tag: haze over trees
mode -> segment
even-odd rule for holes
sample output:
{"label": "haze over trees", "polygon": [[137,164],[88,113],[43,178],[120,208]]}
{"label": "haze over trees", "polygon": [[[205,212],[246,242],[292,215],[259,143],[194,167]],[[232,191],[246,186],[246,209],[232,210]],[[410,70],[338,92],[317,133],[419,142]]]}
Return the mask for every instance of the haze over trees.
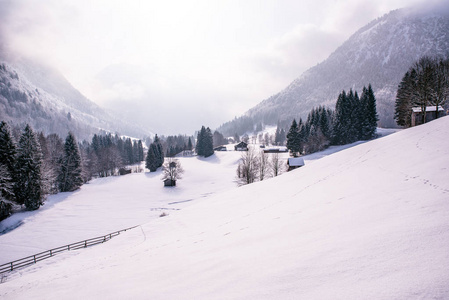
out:
{"label": "haze over trees", "polygon": [[428,106],[436,106],[436,116],[438,119],[438,111],[440,107],[447,108],[447,101],[449,94],[449,59],[442,59],[432,58],[425,56],[414,63],[404,75],[398,87],[396,96],[394,117],[398,125],[405,127],[411,127],[411,114],[413,106],[421,109],[422,115],[422,119],[420,123],[426,123],[426,114]]}
{"label": "haze over trees", "polygon": [[228,144],[228,140],[219,132],[218,131],[214,131],[213,136],[213,147],[215,147]]}

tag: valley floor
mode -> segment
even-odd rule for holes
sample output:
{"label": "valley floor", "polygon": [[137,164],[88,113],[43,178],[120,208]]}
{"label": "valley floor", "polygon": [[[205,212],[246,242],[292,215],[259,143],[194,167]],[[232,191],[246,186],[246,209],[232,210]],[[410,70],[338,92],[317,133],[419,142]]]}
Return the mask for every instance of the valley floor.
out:
{"label": "valley floor", "polygon": [[[24,224],[0,237],[0,254],[18,253],[20,257],[53,247],[139,224],[138,228],[125,233],[104,244],[78,251],[71,251],[13,273],[0,286],[0,299],[11,299],[233,299],[449,299],[449,181],[449,139],[449,117],[422,126],[406,130],[320,158],[318,154],[306,161],[306,166],[278,177],[238,188],[234,182],[236,164],[241,154],[234,152],[217,153],[209,159],[187,158],[182,160],[186,176],[175,189],[164,189],[158,173],[145,173],[95,180],[77,192],[57,195],[41,210],[20,219]],[[167,217],[158,218],[162,211],[170,213]]]}

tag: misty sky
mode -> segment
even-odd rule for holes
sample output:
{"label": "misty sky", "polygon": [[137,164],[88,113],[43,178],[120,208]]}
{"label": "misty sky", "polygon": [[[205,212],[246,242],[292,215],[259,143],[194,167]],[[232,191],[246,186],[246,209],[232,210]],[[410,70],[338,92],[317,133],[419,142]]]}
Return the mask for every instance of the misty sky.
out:
{"label": "misty sky", "polygon": [[156,132],[164,134],[192,133],[203,125],[213,128],[240,115],[253,106],[284,88],[304,71],[327,58],[337,47],[362,26],[391,10],[429,1],[417,0],[328,0],[218,1],[206,0],[202,1],[66,0],[0,0],[0,19],[2,43],[8,50],[22,53],[50,64],[62,72],[69,81],[86,96],[103,107],[118,110]]}

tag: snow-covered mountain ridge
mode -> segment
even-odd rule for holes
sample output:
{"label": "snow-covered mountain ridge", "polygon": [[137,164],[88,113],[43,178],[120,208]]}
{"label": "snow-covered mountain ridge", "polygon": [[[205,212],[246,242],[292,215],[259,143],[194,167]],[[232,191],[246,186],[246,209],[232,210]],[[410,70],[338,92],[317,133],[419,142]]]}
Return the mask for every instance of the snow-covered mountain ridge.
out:
{"label": "snow-covered mountain ridge", "polygon": [[311,109],[320,105],[326,105],[333,108],[340,92],[352,88],[360,93],[363,87],[371,83],[375,92],[380,120],[380,126],[385,127],[394,126],[394,103],[398,84],[405,73],[413,63],[423,56],[445,57],[448,53],[449,45],[449,16],[445,10],[419,11],[415,9],[402,9],[393,11],[371,22],[356,32],[323,62],[309,69],[279,93],[265,100],[250,110],[245,114],[254,118],[254,123],[276,124],[277,120],[289,120],[300,117],[305,118]]}
{"label": "snow-covered mountain ridge", "polygon": [[[169,216],[156,219],[105,244],[81,251],[64,254],[11,275],[0,287],[1,299],[59,298],[148,299],[444,299],[449,297],[449,250],[449,141],[444,137],[449,135],[449,116],[440,119],[353,147],[315,161],[299,169],[272,179],[225,191],[198,200],[180,210],[170,212]],[[88,188],[92,191],[110,189],[111,195],[121,194],[113,187],[124,188],[120,181],[126,181],[127,194],[122,196],[124,202],[137,197],[148,202],[147,189],[142,187],[142,179],[150,183],[159,179],[144,173],[116,178],[113,186],[101,181],[93,182]],[[200,162],[211,172],[221,164],[235,164],[226,157],[236,154],[223,152]],[[165,194],[182,198],[185,189],[160,189]],[[77,202],[88,195],[81,190],[65,200]],[[61,210],[63,201],[54,206]],[[68,212],[72,220],[76,211]],[[127,216],[120,212],[118,220]],[[102,212],[93,212],[100,219]],[[211,185],[224,184],[214,180]],[[187,181],[189,169],[185,168]]]}
{"label": "snow-covered mountain ridge", "polygon": [[36,130],[42,131],[47,134],[56,133],[62,137],[66,136],[68,131],[72,131],[78,138],[85,139],[102,130],[121,133],[141,137],[150,132],[138,126],[120,119],[100,107],[85,97],[68,82],[58,71],[28,59],[20,58],[12,59],[7,55],[2,54],[0,61],[0,119],[15,125],[29,124]]}

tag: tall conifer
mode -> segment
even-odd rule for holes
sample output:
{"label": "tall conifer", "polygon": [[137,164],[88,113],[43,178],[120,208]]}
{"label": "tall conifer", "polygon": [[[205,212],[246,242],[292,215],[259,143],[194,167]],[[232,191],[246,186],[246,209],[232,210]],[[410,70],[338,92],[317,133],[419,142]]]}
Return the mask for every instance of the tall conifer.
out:
{"label": "tall conifer", "polygon": [[[3,168],[4,178],[3,178],[5,186],[10,187],[14,184],[15,170],[16,147],[13,141],[10,130],[8,124],[2,121],[0,124],[0,164],[4,166]],[[13,189],[9,188],[1,190],[1,196],[9,200],[14,200],[14,194]]]}
{"label": "tall conifer", "polygon": [[26,126],[21,136],[18,144],[16,166],[17,173],[15,185],[15,189],[16,201],[20,204],[25,204],[26,208],[32,210],[38,209],[40,205],[42,205],[44,197],[43,193],[41,168],[42,162],[42,156],[41,149],[36,136],[29,125]]}
{"label": "tall conifer", "polygon": [[66,138],[64,146],[64,155],[62,159],[61,165],[61,169],[58,178],[60,192],[64,192],[73,191],[79,188],[83,184],[82,173],[82,162],[80,153],[75,137],[70,131]]}

